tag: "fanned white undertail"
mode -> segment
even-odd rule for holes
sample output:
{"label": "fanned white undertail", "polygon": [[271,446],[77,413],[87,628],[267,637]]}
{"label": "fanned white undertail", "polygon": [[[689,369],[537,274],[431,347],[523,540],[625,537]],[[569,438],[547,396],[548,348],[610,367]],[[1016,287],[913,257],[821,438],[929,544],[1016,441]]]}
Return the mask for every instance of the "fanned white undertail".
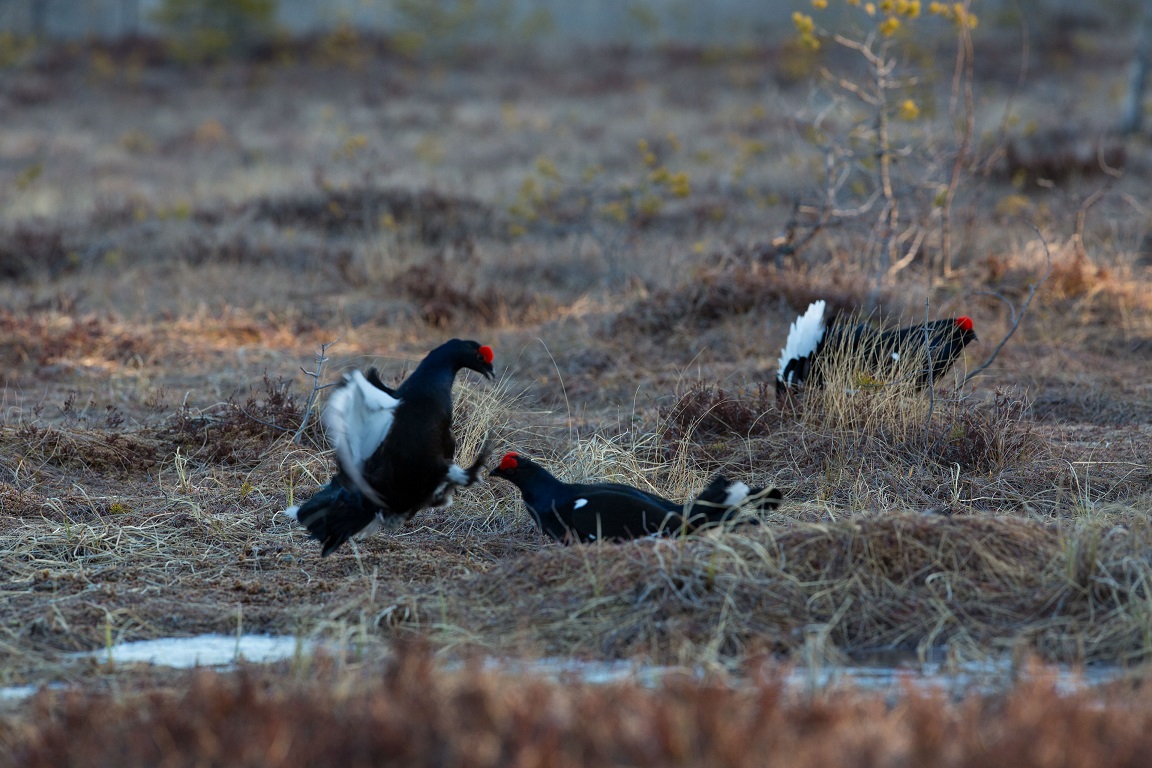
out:
{"label": "fanned white undertail", "polygon": [[789,362],[809,355],[814,352],[821,340],[825,329],[824,316],[826,303],[823,299],[811,303],[804,314],[791,324],[786,344],[782,350],[778,365],[778,378],[786,384],[791,384],[792,372],[788,373],[789,381],[784,380],[783,373]]}
{"label": "fanned white undertail", "polygon": [[329,441],[335,451],[341,469],[370,501],[381,507],[388,506],[368,484],[363,475],[363,466],[384,441],[394,421],[395,410],[401,401],[369,383],[358,369],[344,375],[343,383],[330,397],[323,415],[323,421]]}

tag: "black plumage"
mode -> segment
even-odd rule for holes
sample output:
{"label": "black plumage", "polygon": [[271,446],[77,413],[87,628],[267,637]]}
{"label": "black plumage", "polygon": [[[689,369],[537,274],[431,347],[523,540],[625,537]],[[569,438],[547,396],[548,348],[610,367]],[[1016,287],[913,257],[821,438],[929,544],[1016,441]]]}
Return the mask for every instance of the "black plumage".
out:
{"label": "black plumage", "polygon": [[915,388],[920,390],[941,379],[960,357],[968,344],[978,340],[970,317],[947,318],[882,332],[865,323],[824,325],[824,301],[814,302],[792,326],[778,365],[776,389],[781,394],[794,385],[822,386],[827,367],[843,356],[851,356],[857,360],[866,373],[885,381],[903,373],[910,377]]}
{"label": "black plumage", "polygon": [[656,494],[620,483],[564,483],[529,458],[513,452],[505,455],[491,476],[506,479],[517,486],[534,521],[543,533],[560,542],[622,541],[650,535],[674,535],[699,531],[729,521],[756,522],[756,517],[738,516],[738,509],[747,502],[759,510],[775,508],[783,497],[778,489],[752,489],[742,483],[731,481],[721,475],[715,476],[688,508]]}
{"label": "black plumage", "polygon": [[323,417],[327,435],[335,451],[339,470],[326,487],[300,506],[287,509],[322,545],[322,555],[328,555],[353,535],[371,533],[380,527],[397,528],[423,508],[450,505],[455,488],[474,484],[489,453],[486,441],[473,465],[466,470],[454,464],[455,440],[452,431],[452,387],[457,372],[465,367],[492,378],[492,349],[473,341],[454,339],[433,350],[398,388],[386,387],[375,370],[350,372],[330,398]]}
{"label": "black plumage", "polygon": [[[914,375],[914,386],[918,389],[923,389],[933,382],[939,381],[957,361],[968,344],[978,340],[972,320],[966,317],[942,319],[881,333],[875,345],[870,348],[872,359],[879,370],[894,368],[901,359],[911,359],[916,367]],[[925,364],[924,346],[926,341],[928,345],[928,360],[932,361],[930,365]]]}

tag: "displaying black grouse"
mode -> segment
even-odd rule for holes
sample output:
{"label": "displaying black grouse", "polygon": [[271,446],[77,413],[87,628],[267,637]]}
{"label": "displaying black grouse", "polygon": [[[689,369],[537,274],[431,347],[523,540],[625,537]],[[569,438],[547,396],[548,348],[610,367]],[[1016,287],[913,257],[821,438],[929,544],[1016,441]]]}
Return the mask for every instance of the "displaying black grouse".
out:
{"label": "displaying black grouse", "polygon": [[[787,341],[779,359],[776,388],[779,394],[802,382],[819,387],[823,381],[823,367],[831,355],[848,354],[857,356],[870,373],[884,377],[899,369],[908,370],[899,364],[918,366],[912,378],[915,388],[921,390],[943,377],[961,355],[966,346],[977,339],[971,318],[965,317],[943,319],[885,332],[878,331],[866,324],[826,326],[824,321],[825,301],[813,302],[791,326]],[[924,342],[927,340],[929,365],[925,365]]]}
{"label": "displaying black grouse", "polygon": [[510,451],[490,476],[504,478],[517,486],[532,517],[541,531],[556,540],[564,543],[627,540],[654,534],[670,535],[701,530],[735,518],[738,508],[748,501],[761,511],[778,506],[783,497],[778,489],[751,489],[744,483],[731,481],[721,475],[715,476],[688,509],[661,496],[619,483],[573,484],[562,482],[529,458]]}
{"label": "displaying black grouse", "polygon": [[455,488],[474,484],[490,450],[486,440],[472,466],[465,470],[454,463],[455,441],[452,432],[452,388],[457,371],[466,367],[492,379],[493,350],[476,342],[454,339],[432,350],[412,373],[396,390],[385,386],[374,368],[365,375],[358,370],[345,374],[342,384],[330,397],[322,418],[329,442],[335,451],[339,470],[329,483],[306,502],[285,511],[308,529],[311,536],[322,543],[322,556],[328,555],[355,534],[367,535],[382,527],[397,528],[423,508],[450,505]]}

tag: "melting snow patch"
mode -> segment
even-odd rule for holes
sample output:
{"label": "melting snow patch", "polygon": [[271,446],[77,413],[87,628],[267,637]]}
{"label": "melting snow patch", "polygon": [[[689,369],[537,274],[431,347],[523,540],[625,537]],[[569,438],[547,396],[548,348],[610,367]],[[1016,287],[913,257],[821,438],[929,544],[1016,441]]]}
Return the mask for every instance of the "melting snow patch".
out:
{"label": "melting snow patch", "polygon": [[227,666],[241,661],[268,663],[291,658],[305,645],[304,641],[288,636],[250,635],[231,636],[225,635],[205,634],[186,638],[168,638],[120,643],[108,649],[102,649],[85,654],[99,660],[122,664],[131,663],[146,663],[177,668],[189,668],[197,666]]}
{"label": "melting snow patch", "polygon": [[31,696],[37,692],[39,686],[31,685],[23,685],[21,686],[0,687],[0,701],[17,701],[25,699]]}
{"label": "melting snow patch", "polygon": [[[897,696],[907,690],[938,691],[957,698],[969,693],[990,694],[1006,691],[1017,681],[1035,676],[1051,680],[1056,690],[1064,694],[1087,689],[1121,678],[1125,671],[1117,666],[1104,666],[1076,669],[1061,665],[1042,666],[1035,669],[1015,669],[1009,659],[965,662],[949,665],[938,663],[887,665],[870,664],[821,666],[816,668],[794,667],[784,670],[783,683],[791,690],[822,690],[845,687]],[[512,674],[540,676],[561,681],[570,680],[597,685],[631,681],[647,687],[657,687],[670,677],[686,677],[702,680],[708,676],[703,668],[648,665],[625,661],[589,661],[552,657],[535,660],[486,659],[485,669]],[[725,678],[728,685],[739,687],[747,683],[743,677],[736,675]],[[447,664],[446,670],[462,669],[463,664]]]}

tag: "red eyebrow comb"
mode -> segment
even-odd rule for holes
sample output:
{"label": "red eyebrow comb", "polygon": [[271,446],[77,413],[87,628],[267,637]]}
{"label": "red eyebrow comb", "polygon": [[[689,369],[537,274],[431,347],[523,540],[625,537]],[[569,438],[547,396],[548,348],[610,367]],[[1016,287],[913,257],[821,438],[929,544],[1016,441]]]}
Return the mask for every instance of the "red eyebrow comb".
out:
{"label": "red eyebrow comb", "polygon": [[509,452],[504,455],[498,467],[499,470],[509,470],[518,467],[518,454],[515,452]]}
{"label": "red eyebrow comb", "polygon": [[956,325],[960,327],[964,331],[973,331],[974,324],[971,318],[967,316],[962,316],[955,320]]}
{"label": "red eyebrow comb", "polygon": [[490,346],[484,345],[479,348],[479,353],[482,358],[487,364],[491,364],[494,358],[494,354],[492,349]]}

